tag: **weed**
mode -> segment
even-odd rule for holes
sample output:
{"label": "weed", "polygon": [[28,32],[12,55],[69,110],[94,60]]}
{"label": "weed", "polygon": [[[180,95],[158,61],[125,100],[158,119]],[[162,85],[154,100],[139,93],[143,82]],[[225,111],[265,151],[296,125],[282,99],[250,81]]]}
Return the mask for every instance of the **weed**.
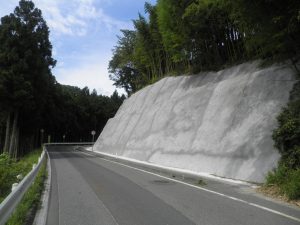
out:
{"label": "weed", "polygon": [[203,180],[202,179],[198,180],[197,184],[201,186],[207,185],[205,184],[207,183]]}
{"label": "weed", "polygon": [[28,190],[24,195],[21,201],[14,212],[10,218],[7,222],[6,225],[13,225],[28,224],[32,224],[36,210],[37,210],[40,204],[41,195],[44,188],[44,181],[47,176],[46,171],[46,161],[44,161],[34,181]]}
{"label": "weed", "polygon": [[279,164],[278,168],[272,172],[269,173],[267,177],[266,187],[276,185],[279,189],[280,194],[281,194],[285,196],[289,199],[291,200],[298,199],[300,198],[300,169],[292,169],[286,166],[282,163],[280,164]]}
{"label": "weed", "polygon": [[29,153],[22,158],[18,160],[13,159],[8,156],[8,154],[4,154],[6,153],[0,155],[0,203],[4,200],[7,195],[11,192],[11,187],[13,183],[19,182],[20,181],[16,178],[20,173],[24,178],[28,172],[30,172],[34,163],[37,163],[38,159],[41,154],[41,150],[36,150],[34,151]]}

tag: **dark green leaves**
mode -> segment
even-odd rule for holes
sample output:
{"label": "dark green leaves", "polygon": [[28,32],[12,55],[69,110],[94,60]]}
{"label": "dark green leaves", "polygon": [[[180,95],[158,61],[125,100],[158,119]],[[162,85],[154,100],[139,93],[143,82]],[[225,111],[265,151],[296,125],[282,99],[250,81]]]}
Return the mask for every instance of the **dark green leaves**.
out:
{"label": "dark green leaves", "polygon": [[[300,4],[299,0],[289,0],[285,1],[277,0],[271,1],[265,0],[158,0],[156,6],[145,2],[145,12],[149,14],[147,18],[140,15],[133,21],[135,30],[130,32],[134,35],[134,39],[129,38],[128,33],[123,33],[114,51],[110,66],[111,78],[118,87],[124,87],[129,94],[167,75],[173,74],[192,73],[208,70],[217,70],[229,65],[260,58],[272,62],[279,62],[290,60],[296,65],[300,57],[300,18],[299,14]],[[130,69],[134,70],[134,80]],[[130,49],[125,54],[123,49]],[[129,63],[129,69],[124,62]],[[129,40],[124,42],[124,38]]]}

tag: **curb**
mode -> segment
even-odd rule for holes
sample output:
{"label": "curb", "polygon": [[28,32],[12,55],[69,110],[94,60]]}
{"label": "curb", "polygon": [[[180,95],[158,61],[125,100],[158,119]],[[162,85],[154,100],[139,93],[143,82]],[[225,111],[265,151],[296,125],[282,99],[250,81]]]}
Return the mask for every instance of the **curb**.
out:
{"label": "curb", "polygon": [[124,157],[107,153],[97,151],[93,151],[87,150],[85,147],[79,146],[76,149],[76,150],[95,154],[104,158],[112,160],[116,162],[124,163],[124,164],[138,168],[149,169],[155,171],[159,174],[161,173],[165,173],[172,177],[174,176],[179,177],[181,177],[183,180],[187,178],[191,178],[196,180],[207,179],[214,180],[227,183],[233,185],[241,185],[256,188],[258,184],[240,180],[236,180],[228,178],[224,178],[220,177],[210,174],[194,172],[189,170],[176,168],[173,167],[163,166],[156,164]]}
{"label": "curb", "polygon": [[49,206],[49,200],[51,184],[51,169],[50,158],[48,152],[45,147],[44,151],[46,152],[47,156],[47,179],[46,179],[44,184],[45,184],[43,193],[41,198],[41,202],[42,202],[40,207],[36,213],[33,223],[33,225],[45,225],[47,221],[48,210]]}

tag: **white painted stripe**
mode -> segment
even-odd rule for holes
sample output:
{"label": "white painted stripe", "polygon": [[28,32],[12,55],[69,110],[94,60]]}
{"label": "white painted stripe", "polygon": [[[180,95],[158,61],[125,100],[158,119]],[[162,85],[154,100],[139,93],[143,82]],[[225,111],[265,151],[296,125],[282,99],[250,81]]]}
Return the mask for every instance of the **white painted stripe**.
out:
{"label": "white painted stripe", "polygon": [[[258,208],[275,214],[282,216],[295,221],[300,222],[300,218],[297,218],[278,211],[253,203],[247,201],[231,196],[218,192],[214,191],[201,187],[191,184],[181,181],[167,177],[154,173],[141,169],[126,165],[122,163],[113,161],[108,159],[101,158],[99,159],[104,160],[113,163],[136,170],[142,172],[149,174],[175,182],[188,186],[204,191],[217,195],[233,200],[239,202]],[[94,156],[94,155],[84,152],[80,152],[82,153],[90,156]]]}
{"label": "white painted stripe", "polygon": [[95,151],[91,151],[86,148],[85,149],[86,151],[91,152],[102,155],[112,158],[124,160],[130,162],[136,163],[151,167],[155,167],[156,169],[160,169],[173,171],[179,173],[187,174],[193,176],[206,177],[210,179],[219,180],[223,182],[227,182],[233,184],[244,185],[254,187],[258,187],[255,184],[244,181],[221,177],[212,174],[201,172],[197,172],[180,168],[170,167],[147,162],[126,157],[110,154],[103,152]]}
{"label": "white painted stripe", "polygon": [[43,149],[46,153],[47,157],[47,177],[44,183],[45,186],[44,189],[41,199],[42,199],[41,207],[40,208],[37,212],[34,219],[33,224],[34,225],[45,225],[47,221],[48,214],[48,210],[50,203],[49,199],[50,201],[49,195],[50,197],[51,181],[51,166],[50,159],[47,149],[46,151],[44,146]]}

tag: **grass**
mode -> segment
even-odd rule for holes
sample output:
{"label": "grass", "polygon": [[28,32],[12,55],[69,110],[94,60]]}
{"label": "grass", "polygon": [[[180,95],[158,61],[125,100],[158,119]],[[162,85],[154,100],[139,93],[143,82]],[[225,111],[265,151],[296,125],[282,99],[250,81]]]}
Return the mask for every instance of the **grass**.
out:
{"label": "grass", "polygon": [[282,111],[277,118],[278,126],[273,132],[272,136],[275,143],[275,147],[278,149],[281,156],[278,167],[273,171],[268,174],[266,183],[263,187],[264,190],[271,193],[277,197],[285,198],[289,201],[295,201],[300,200],[300,80],[296,84],[295,82],[293,89],[290,93],[290,99],[286,107],[282,109]]}
{"label": "grass", "polygon": [[33,183],[28,190],[24,195],[21,201],[14,212],[10,218],[7,222],[6,225],[19,225],[32,224],[33,222],[36,211],[40,205],[40,201],[41,197],[44,187],[44,180],[45,180],[47,176],[46,171],[46,162],[45,160],[42,164],[40,169]]}
{"label": "grass", "polygon": [[204,180],[200,179],[199,179],[197,183],[197,185],[202,186],[206,185],[206,182]]}
{"label": "grass", "polygon": [[268,174],[266,183],[263,188],[265,191],[269,191],[273,193],[273,195],[282,196],[288,199],[289,200],[296,200],[300,199],[300,169],[293,169],[289,168],[283,164],[280,164],[277,169],[272,172]]}
{"label": "grass", "polygon": [[25,177],[27,173],[31,171],[32,167],[32,165],[38,162],[38,159],[41,154],[42,150],[40,149],[31,152],[25,155],[25,156],[18,160],[12,159],[6,154],[1,154],[0,157],[0,203],[4,200],[6,196],[10,194],[12,184],[20,182],[21,181],[17,179],[17,175],[21,174],[24,178]]}

